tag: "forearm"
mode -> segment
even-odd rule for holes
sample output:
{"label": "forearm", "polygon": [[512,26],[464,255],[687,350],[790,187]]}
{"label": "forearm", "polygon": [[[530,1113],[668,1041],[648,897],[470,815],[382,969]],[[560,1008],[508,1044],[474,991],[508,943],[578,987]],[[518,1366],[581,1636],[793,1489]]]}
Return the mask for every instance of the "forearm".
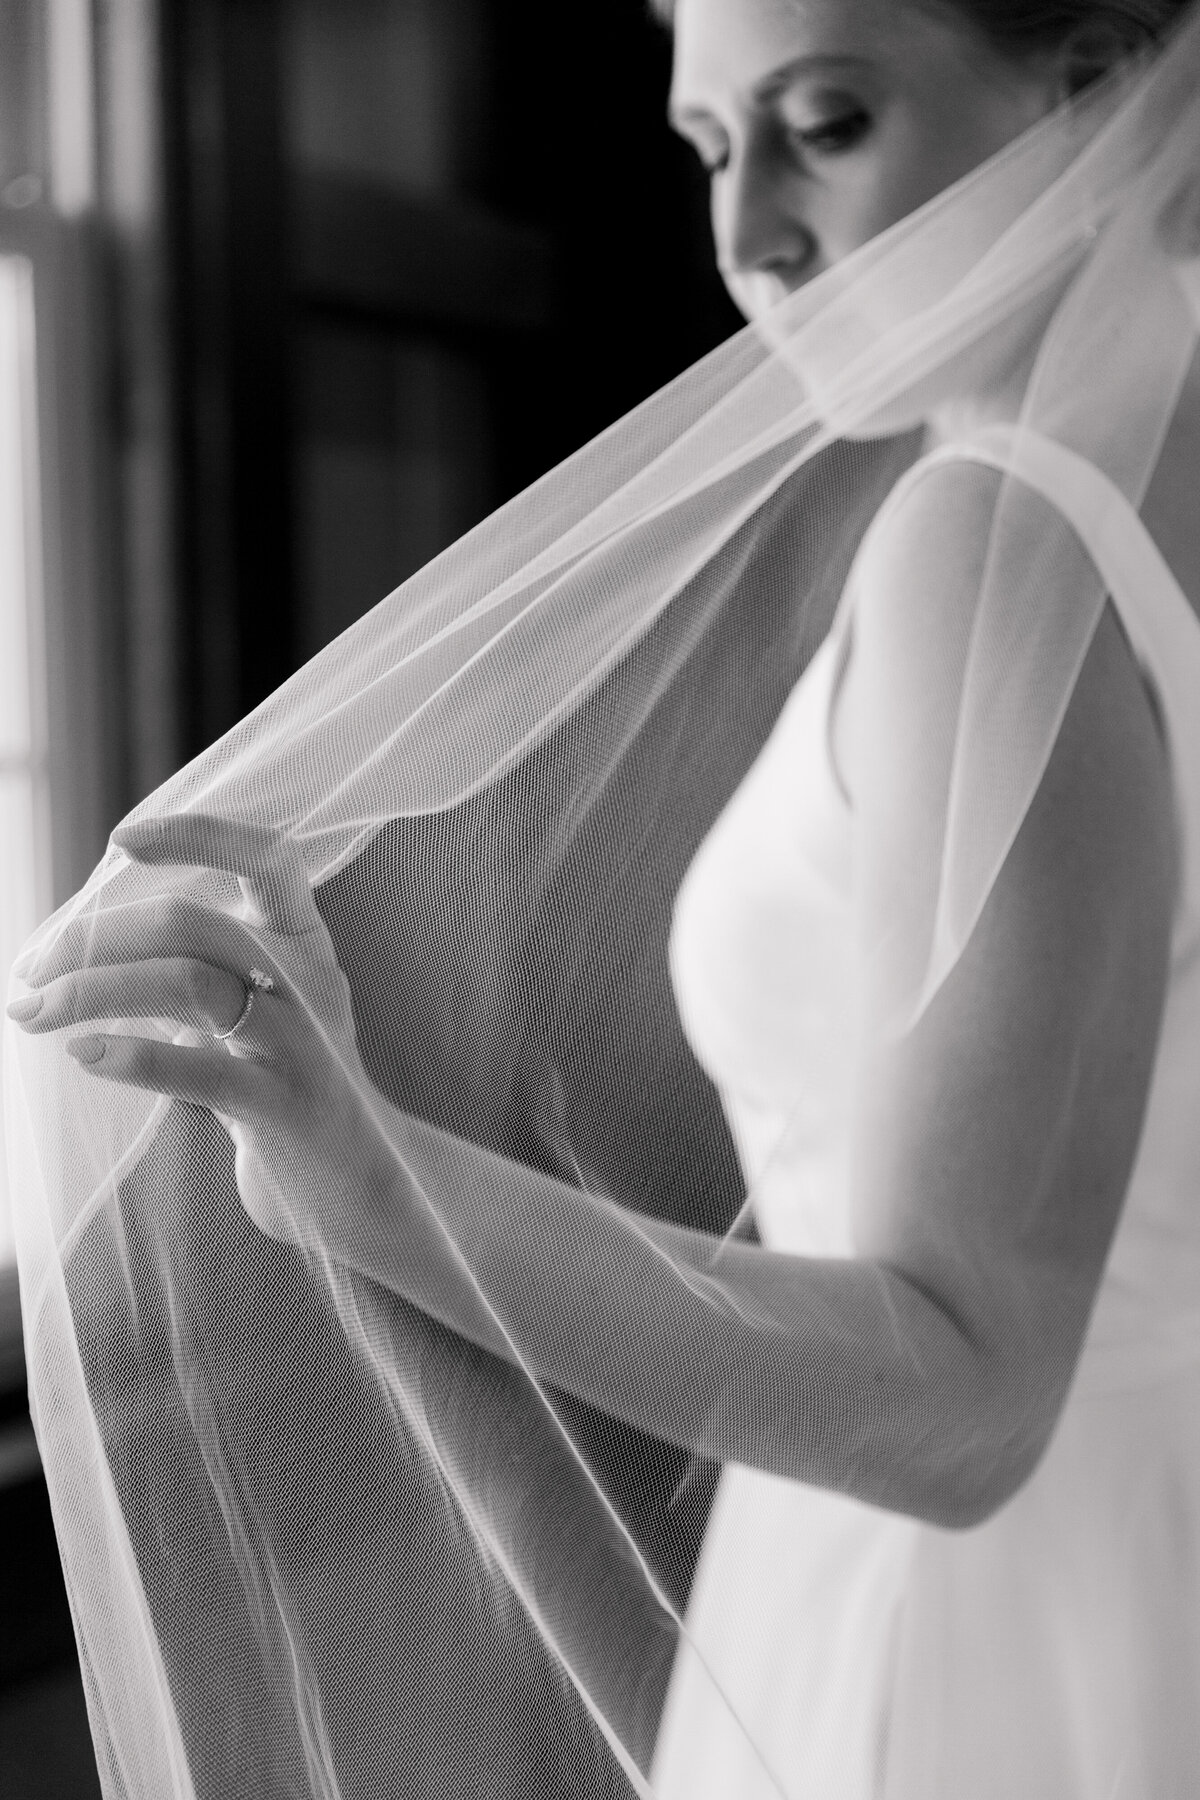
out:
{"label": "forearm", "polygon": [[950,1314],[898,1272],[866,1260],[800,1258],[645,1218],[498,1159],[489,1159],[487,1191],[418,1153],[406,1173],[390,1156],[351,1235],[344,1223],[331,1252],[486,1350],[526,1364],[536,1376],[654,1435],[716,1460],[730,1460],[841,1491],[899,1511],[952,1523],[980,1509],[971,1491],[980,1462],[987,1466],[985,1370]]}

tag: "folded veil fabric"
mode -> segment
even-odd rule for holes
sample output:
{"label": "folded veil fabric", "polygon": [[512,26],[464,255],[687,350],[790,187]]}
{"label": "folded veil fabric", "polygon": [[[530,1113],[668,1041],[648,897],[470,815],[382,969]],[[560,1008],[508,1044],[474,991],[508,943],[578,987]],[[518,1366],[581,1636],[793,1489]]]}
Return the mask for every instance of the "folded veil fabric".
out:
{"label": "folded veil fabric", "polygon": [[[752,1234],[752,1208],[715,1091],[684,1040],[667,967],[673,901],[698,845],[751,765],[848,584],[887,583],[887,492],[919,452],[918,427],[934,405],[965,396],[964,432],[986,427],[968,402],[1016,369],[1010,424],[1066,445],[1140,505],[1197,344],[1200,22],[1191,17],[1160,54],[1106,82],[825,275],[776,305],[746,287],[749,327],[469,534],[335,642],[238,727],[144,802],[135,818],[206,814],[281,830],[304,866],[349,986],[357,1035],[343,1056],[393,1154],[450,1236],[495,1326],[481,1347],[372,1273],[351,1199],[313,1241],[288,1227],[306,1178],[295,1168],[277,1231],[259,1230],[238,1195],[231,1138],[211,1114],[88,1077],[53,1038],[6,1037],[6,1114],[32,1408],[51,1495],[105,1795],[126,1797],[645,1794],[658,1717],[737,1386],[703,1391],[686,1345],[735,1333],[727,1244]],[[908,1032],[955,967],[1037,788],[1106,597],[1100,574],[1014,471],[1001,478],[963,656],[929,713],[955,722],[938,767],[920,742],[877,749],[911,758],[925,808],[919,855],[868,809],[854,820],[873,882],[860,897],[860,958],[878,974],[863,1032]],[[652,1266],[671,1340],[657,1369],[628,1367],[625,1383],[670,1385],[696,1428],[673,1445],[645,1434],[592,1372],[613,1296],[582,1291],[577,1353],[549,1354],[490,1244],[535,1199],[539,1226],[521,1246],[522,1291],[584,1280],[597,1244]],[[191,866],[151,869],[112,849],[85,889],[40,931],[29,958],[154,893],[187,952],[187,906],[236,911],[236,882]],[[774,1346],[780,1388],[800,1395],[836,1378],[763,1320],[739,1318]],[[330,999],[286,938],[262,931],[258,954],[325,1021]],[[691,1228],[688,1252],[637,1229],[639,1217]],[[168,1020],[137,1028],[188,1041]]]}

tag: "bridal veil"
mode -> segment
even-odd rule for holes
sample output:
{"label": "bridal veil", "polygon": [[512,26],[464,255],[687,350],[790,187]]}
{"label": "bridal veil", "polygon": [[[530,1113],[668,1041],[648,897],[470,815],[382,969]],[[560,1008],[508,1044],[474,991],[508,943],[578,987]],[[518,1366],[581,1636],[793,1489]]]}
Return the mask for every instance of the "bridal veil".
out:
{"label": "bridal veil", "polygon": [[[599,1235],[618,1207],[710,1233],[703,1269],[647,1245],[684,1330],[728,1330],[722,1247],[752,1216],[713,1094],[678,1032],[665,964],[672,901],[696,845],[749,764],[831,617],[863,541],[932,404],[1019,369],[1016,424],[1096,464],[1137,507],[1152,473],[1200,332],[1200,20],[1189,17],[1159,52],[1109,78],[932,202],[781,303],[746,290],[747,328],[467,535],[337,640],[227,736],[142,803],[135,818],[205,814],[279,831],[302,861],[348,982],[358,1040],[343,1051],[385,1138],[469,1269],[502,1351],[478,1347],[362,1271],[352,1201],[315,1243],[290,1231],[286,1195],[273,1230],[259,1230],[238,1197],[231,1138],[211,1114],[88,1077],[53,1038],[6,1034],[6,1113],[31,1399],[64,1564],[102,1780],[111,1799],[649,1793],[648,1760],[732,1392],[702,1392],[683,1352],[627,1380],[678,1385],[683,1410],[707,1421],[707,1459],[652,1441],[595,1406],[587,1366],[606,1298],[580,1310],[578,1367],[551,1385],[470,1225],[535,1190],[548,1228],[521,1249],[529,1285],[565,1282],[587,1249],[553,1223],[582,1194]],[[892,845],[863,909],[863,953],[886,970],[866,1032],[908,1032],[956,965],[1038,785],[1106,596],[1065,521],[1050,525],[1014,469],[1000,484],[962,667],[930,713],[953,709],[952,759],[931,781],[921,745],[888,747],[927,772],[922,857]],[[186,864],[149,869],[113,847],[82,893],[41,929],[29,958],[153,892],[168,928],[181,898],[217,911],[243,908],[236,880]],[[292,983],[326,1030],[331,1004],[285,936],[262,933],[261,964]],[[779,1381],[800,1397],[831,1374],[780,1354]],[[888,819],[858,822],[886,843]]]}

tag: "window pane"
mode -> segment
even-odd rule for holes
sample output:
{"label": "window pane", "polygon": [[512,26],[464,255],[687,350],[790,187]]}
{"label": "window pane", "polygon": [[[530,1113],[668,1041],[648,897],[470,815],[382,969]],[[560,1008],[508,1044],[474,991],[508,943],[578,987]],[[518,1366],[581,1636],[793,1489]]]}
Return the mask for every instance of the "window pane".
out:
{"label": "window pane", "polygon": [[299,648],[304,656],[314,653],[491,510],[493,486],[487,383],[480,362],[465,352],[430,341],[312,321],[297,336],[297,485],[299,597]]}
{"label": "window pane", "polygon": [[[34,354],[33,277],[27,258],[0,255],[0,848],[0,982],[7,991],[9,971],[18,949],[50,907],[49,818],[42,682],[41,604]],[[0,1156],[0,1260],[12,1259],[13,1249],[4,1163]]]}

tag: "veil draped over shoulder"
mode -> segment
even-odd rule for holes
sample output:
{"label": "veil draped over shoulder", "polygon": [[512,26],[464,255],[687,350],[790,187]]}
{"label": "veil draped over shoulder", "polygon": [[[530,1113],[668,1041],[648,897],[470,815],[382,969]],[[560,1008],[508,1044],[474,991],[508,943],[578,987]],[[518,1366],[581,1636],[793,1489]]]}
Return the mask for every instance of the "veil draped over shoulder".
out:
{"label": "veil draped over shoulder", "polygon": [[[1032,509],[1020,446],[1049,439],[1098,468],[1139,507],[1196,350],[1200,229],[1200,22],[1192,16],[1159,53],[1111,78],[826,274],[769,308],[748,288],[749,327],[466,536],[377,607],[132,815],[179,831],[179,863],[135,861],[115,844],[85,889],[37,934],[13,985],[143,902],[192,955],[203,914],[236,916],[262,970],[310,1014],[366,1103],[383,1157],[404,1172],[469,1299],[413,1290],[380,1212],[282,1143],[271,1206],[242,1203],[230,1131],[209,1111],[94,1078],[64,1054],[62,1036],[6,1035],[6,1115],[31,1399],[69,1591],[101,1776],[109,1800],[651,1793],[651,1752],[718,1467],[741,1442],[733,1416],[773,1390],[759,1433],[763,1466],[790,1472],[789,1430],[834,1412],[840,1363],[737,1282],[754,1207],[711,1080],[688,1047],[671,984],[671,909],[697,848],[756,757],[846,593],[887,578],[887,493],[920,452],[917,429],[938,398],[1004,386],[1012,407],[989,441],[1001,474],[961,663],[928,710],[955,725],[936,770],[919,733],[877,754],[908,757],[926,809],[920,858],[866,808],[853,823],[876,881],[857,908],[861,965],[880,972],[856,1032],[908,1033],[954,971],[1037,788],[1104,605],[1106,582],[1065,521]],[[261,830],[267,884],[283,847],[302,866],[342,968],[353,1022],[307,943],[255,915],[233,875],[197,866],[184,828],[193,814]],[[628,1306],[653,1293],[661,1354],[629,1353]],[[753,1735],[715,1673],[707,1704]],[[204,1038],[162,1019],[136,1031],[186,1045]]]}

